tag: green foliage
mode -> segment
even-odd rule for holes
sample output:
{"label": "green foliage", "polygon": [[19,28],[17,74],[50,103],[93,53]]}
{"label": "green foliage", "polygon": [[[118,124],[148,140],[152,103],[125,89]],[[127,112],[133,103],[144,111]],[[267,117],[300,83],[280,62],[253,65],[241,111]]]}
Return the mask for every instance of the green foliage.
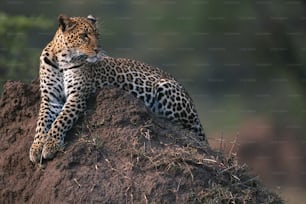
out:
{"label": "green foliage", "polygon": [[38,71],[39,55],[40,49],[30,46],[30,41],[34,41],[39,37],[35,35],[41,30],[45,30],[51,27],[52,22],[42,17],[11,16],[4,13],[0,13],[0,81],[0,92],[1,92],[3,83],[7,80],[20,79],[27,80],[31,80],[37,75]]}

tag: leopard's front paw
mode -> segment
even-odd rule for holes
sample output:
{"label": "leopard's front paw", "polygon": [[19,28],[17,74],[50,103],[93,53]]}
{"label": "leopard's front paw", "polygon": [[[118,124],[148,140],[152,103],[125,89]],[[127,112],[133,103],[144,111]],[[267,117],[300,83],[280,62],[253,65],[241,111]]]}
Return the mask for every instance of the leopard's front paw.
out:
{"label": "leopard's front paw", "polygon": [[63,149],[64,146],[62,141],[57,141],[54,139],[49,139],[44,145],[42,151],[42,155],[44,159],[52,159],[59,150]]}
{"label": "leopard's front paw", "polygon": [[30,150],[29,155],[30,160],[34,163],[39,163],[41,160],[42,153],[43,147],[43,143],[40,141],[34,141],[31,146]]}

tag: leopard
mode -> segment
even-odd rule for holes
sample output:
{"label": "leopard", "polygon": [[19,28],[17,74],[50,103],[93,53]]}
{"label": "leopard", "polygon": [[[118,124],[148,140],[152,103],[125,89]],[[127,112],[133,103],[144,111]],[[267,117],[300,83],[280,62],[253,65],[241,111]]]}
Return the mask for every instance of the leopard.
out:
{"label": "leopard", "polygon": [[99,89],[107,86],[121,88],[145,103],[143,104],[155,114],[196,133],[196,135],[204,144],[209,145],[194,104],[192,99],[183,86],[170,74],[158,68],[133,59],[117,58],[106,55],[101,48],[99,40],[100,34],[98,27],[97,18],[92,15],[85,17],[70,17],[62,14],[58,16],[59,26],[53,38],[42,51],[40,58],[40,67],[39,74],[41,99],[34,139],[29,152],[30,161],[36,164],[54,158],[57,152],[64,147],[64,139],[67,133],[86,110],[88,98]]}

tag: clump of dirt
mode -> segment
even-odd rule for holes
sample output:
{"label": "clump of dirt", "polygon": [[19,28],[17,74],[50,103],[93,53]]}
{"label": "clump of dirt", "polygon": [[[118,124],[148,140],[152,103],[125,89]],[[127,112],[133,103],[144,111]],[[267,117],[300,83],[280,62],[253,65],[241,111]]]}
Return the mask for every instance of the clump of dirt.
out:
{"label": "clump of dirt", "polygon": [[111,203],[274,203],[282,203],[281,199],[275,194],[266,189],[256,177],[248,172],[246,166],[237,164],[235,159],[225,157],[202,144],[192,132],[180,128],[168,121],[158,118],[147,109],[142,102],[130,95],[118,89],[108,88],[101,90],[89,100],[88,110],[66,137],[66,146],[64,151],[58,153],[53,160],[46,161],[40,166],[32,164],[27,156],[33,139],[39,107],[39,83],[36,79],[29,85],[18,82],[7,82],[4,86],[4,90],[0,102],[0,195],[1,203],[92,203],[96,202]]}

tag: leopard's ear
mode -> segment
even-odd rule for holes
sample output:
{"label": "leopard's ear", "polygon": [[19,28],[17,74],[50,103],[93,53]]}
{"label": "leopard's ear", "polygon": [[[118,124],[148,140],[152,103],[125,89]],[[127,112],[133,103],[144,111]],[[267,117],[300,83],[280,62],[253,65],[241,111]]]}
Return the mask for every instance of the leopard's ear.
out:
{"label": "leopard's ear", "polygon": [[92,24],[95,24],[97,20],[96,17],[90,14],[90,15],[87,16],[87,19],[91,21]]}
{"label": "leopard's ear", "polygon": [[62,14],[58,16],[59,26],[63,32],[67,30],[69,30],[76,26],[76,24],[67,16]]}

